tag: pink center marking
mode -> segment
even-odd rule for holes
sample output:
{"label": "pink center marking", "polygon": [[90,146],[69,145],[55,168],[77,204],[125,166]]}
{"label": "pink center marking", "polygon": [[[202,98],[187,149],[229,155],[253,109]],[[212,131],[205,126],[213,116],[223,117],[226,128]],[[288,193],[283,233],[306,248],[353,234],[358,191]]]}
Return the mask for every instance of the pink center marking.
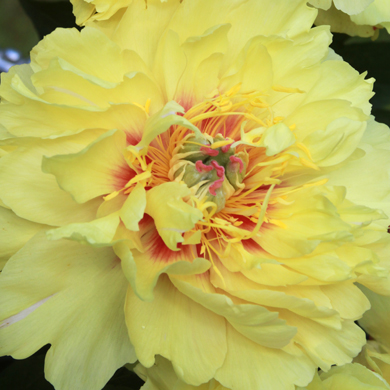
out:
{"label": "pink center marking", "polygon": [[235,156],[230,156],[230,158],[229,158],[232,163],[232,164],[236,164],[238,163],[240,167],[240,173],[241,173],[244,167],[244,165],[241,159]]}
{"label": "pink center marking", "polygon": [[200,173],[206,172],[210,172],[213,168],[212,166],[206,165],[200,160],[197,160],[195,164],[196,170]]}
{"label": "pink center marking", "polygon": [[219,154],[218,150],[209,148],[203,146],[203,147],[200,148],[200,151],[207,155],[212,156],[217,156]]}
{"label": "pink center marking", "polygon": [[229,151],[230,147],[233,143],[233,142],[229,144],[222,147],[221,148],[221,149],[223,153],[227,153]]}
{"label": "pink center marking", "polygon": [[225,169],[225,168],[221,166],[214,160],[211,163],[211,165],[215,168],[217,172],[217,176],[221,178],[217,180],[209,187],[209,192],[214,196],[216,196],[216,190],[221,187],[222,187],[224,179]]}

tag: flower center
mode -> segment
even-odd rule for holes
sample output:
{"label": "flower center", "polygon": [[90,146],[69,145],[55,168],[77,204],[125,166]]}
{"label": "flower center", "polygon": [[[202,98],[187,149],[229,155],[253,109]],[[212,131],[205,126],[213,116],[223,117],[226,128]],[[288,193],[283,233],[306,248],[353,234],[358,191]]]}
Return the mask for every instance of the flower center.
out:
{"label": "flower center", "polygon": [[248,163],[248,154],[244,151],[237,152],[231,146],[235,141],[228,138],[224,138],[221,134],[217,134],[214,138],[206,134],[201,138],[189,133],[174,150],[170,164],[169,179],[186,183],[193,195],[197,197],[202,203],[213,202],[214,206],[214,213],[223,209],[227,200],[239,189],[244,189],[243,180],[245,176]]}

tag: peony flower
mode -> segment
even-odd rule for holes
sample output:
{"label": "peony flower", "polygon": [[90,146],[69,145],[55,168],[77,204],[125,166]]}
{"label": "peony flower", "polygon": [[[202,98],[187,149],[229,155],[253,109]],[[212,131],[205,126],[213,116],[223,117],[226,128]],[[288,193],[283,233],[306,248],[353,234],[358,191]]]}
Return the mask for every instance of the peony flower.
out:
{"label": "peony flower", "polygon": [[310,0],[309,4],[320,9],[315,23],[318,25],[330,25],[332,32],[346,33],[352,36],[370,37],[377,37],[379,32],[377,28],[385,28],[390,32],[390,0],[332,0]]}
{"label": "peony flower", "polygon": [[[296,390],[360,390],[369,389],[371,390],[390,389],[390,385],[379,375],[374,373],[358,363],[348,364],[341,367],[332,367],[330,371],[326,373],[315,374],[312,382],[306,387],[297,387]],[[197,387],[191,386],[181,381],[173,369],[169,361],[160,357],[156,361],[156,365],[150,368],[146,368],[139,364],[135,367],[135,371],[146,383],[140,390],[152,389],[155,390],[169,390],[173,389],[182,390],[229,390],[213,379],[208,383]]]}
{"label": "peony flower", "polygon": [[59,390],[101,389],[117,368],[137,360],[148,369],[165,357],[182,383],[198,387],[212,380],[229,389],[260,389],[287,390],[310,383],[318,367],[325,371],[352,361],[365,343],[365,334],[355,323],[369,307],[368,299],[354,283],[358,282],[376,292],[390,295],[389,273],[380,246],[388,242],[389,180],[374,189],[371,184],[376,177],[387,178],[390,164],[388,128],[369,118],[373,79],[366,80],[327,48],[332,38],[327,27],[311,28],[317,12],[302,0],[239,0],[222,6],[219,0],[147,2],[135,0],[106,23],[96,22],[81,31],[58,29],[40,42],[31,52],[31,64],[14,67],[2,76],[0,114],[0,183],[3,270],[0,279],[0,352],[19,359],[27,357],[46,344],[51,344],[45,363],[46,378]]}

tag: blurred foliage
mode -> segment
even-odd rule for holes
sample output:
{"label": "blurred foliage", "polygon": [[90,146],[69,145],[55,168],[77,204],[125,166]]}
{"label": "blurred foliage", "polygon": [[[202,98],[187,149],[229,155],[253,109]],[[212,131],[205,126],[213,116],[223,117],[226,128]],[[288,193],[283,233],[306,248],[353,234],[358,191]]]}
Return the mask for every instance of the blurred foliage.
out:
{"label": "blurred foliage", "polygon": [[[0,389],[5,390],[54,390],[54,387],[44,378],[44,361],[45,355],[50,346],[45,346],[32,356],[27,359],[21,360],[14,360],[8,357],[0,358],[0,371]],[[118,370],[102,390],[137,390],[142,386],[143,382],[136,374],[123,367]]]}
{"label": "blurred foliage", "polygon": [[27,57],[30,50],[39,40],[38,35],[34,28],[33,24],[22,8],[18,0],[0,0],[0,48],[6,48],[11,47],[21,51],[23,56]]}
{"label": "blurred foliage", "polygon": [[31,19],[41,39],[58,27],[63,27],[67,28],[72,27],[78,27],[75,23],[75,18],[72,12],[72,6],[69,0],[19,0],[24,9]]}
{"label": "blurred foliage", "polygon": [[[21,51],[23,55],[27,54],[40,38],[49,33],[57,27],[71,27],[75,25],[70,3],[66,0],[19,0],[0,0],[0,48],[12,47]],[[379,122],[383,122],[390,126],[390,36],[385,30],[381,30],[379,37],[375,42],[368,38],[351,38],[342,34],[335,34],[331,47],[356,69],[361,73],[368,70],[368,77],[374,77],[376,81],[374,88],[376,94],[371,101],[373,105],[373,114]],[[44,365],[44,355],[49,347],[44,347],[30,358],[19,361],[6,357],[0,358],[0,389],[13,390],[53,390],[53,386],[44,379],[43,369]],[[134,374],[125,368],[120,368],[103,390],[138,390],[143,382]],[[32,21],[32,23],[23,11],[21,4]],[[33,26],[37,29],[36,33]]]}
{"label": "blurred foliage", "polygon": [[370,100],[373,106],[372,113],[375,117],[377,121],[385,123],[390,126],[390,36],[385,29],[381,29],[378,40],[373,41],[369,38],[351,38],[343,34],[334,34],[333,42],[331,46],[338,54],[342,56],[344,60],[350,64],[361,73],[368,71],[367,77],[372,77],[376,80],[374,86],[375,96]]}

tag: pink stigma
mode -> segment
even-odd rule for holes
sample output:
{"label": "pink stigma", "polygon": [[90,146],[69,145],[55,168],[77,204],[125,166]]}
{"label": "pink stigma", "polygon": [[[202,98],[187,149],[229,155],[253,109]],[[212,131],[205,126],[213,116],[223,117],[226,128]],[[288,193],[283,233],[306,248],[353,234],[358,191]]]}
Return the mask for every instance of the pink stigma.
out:
{"label": "pink stigma", "polygon": [[211,160],[211,165],[215,168],[217,172],[217,176],[221,178],[223,178],[225,173],[225,169],[224,167],[219,165],[217,161],[213,160],[212,162]]}
{"label": "pink stigma", "polygon": [[233,143],[233,142],[229,144],[222,147],[221,148],[221,149],[223,153],[227,153],[229,151],[230,147]]}
{"label": "pink stigma", "polygon": [[200,151],[207,155],[212,156],[217,156],[219,154],[218,150],[209,148],[202,146],[200,149]]}
{"label": "pink stigma", "polygon": [[206,172],[210,172],[213,168],[212,166],[206,165],[200,160],[197,160],[195,164],[196,169],[199,173]]}
{"label": "pink stigma", "polygon": [[214,159],[211,163],[211,165],[215,168],[217,172],[217,176],[221,178],[217,180],[209,187],[209,192],[214,196],[216,196],[216,190],[221,187],[222,187],[224,179],[225,169],[224,167],[219,165]]}
{"label": "pink stigma", "polygon": [[240,173],[241,173],[244,167],[244,165],[241,159],[235,156],[230,156],[230,160],[232,163],[233,164],[237,164],[237,162],[240,166]]}

